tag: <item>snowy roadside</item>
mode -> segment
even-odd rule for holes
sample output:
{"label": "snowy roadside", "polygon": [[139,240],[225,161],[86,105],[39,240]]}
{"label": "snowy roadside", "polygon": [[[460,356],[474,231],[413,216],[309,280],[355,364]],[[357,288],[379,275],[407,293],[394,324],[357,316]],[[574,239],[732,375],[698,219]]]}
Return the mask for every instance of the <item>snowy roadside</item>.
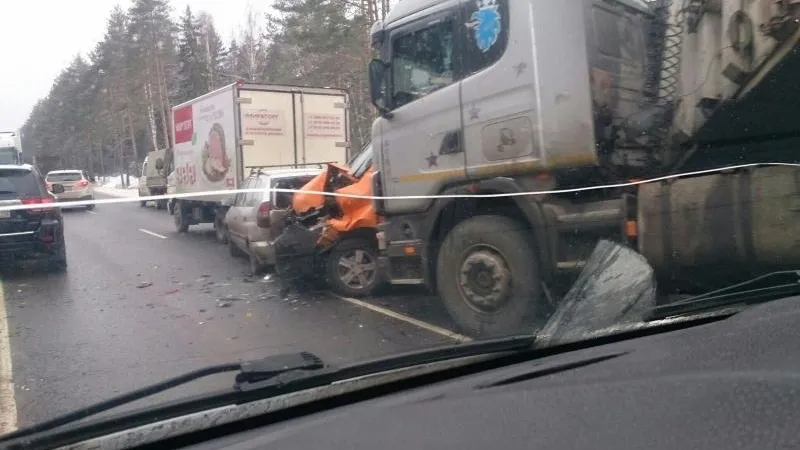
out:
{"label": "snowy roadside", "polygon": [[138,189],[126,189],[118,188],[107,186],[99,186],[94,189],[96,193],[118,198],[130,198],[139,196]]}
{"label": "snowy roadside", "polygon": [[95,187],[95,192],[117,198],[125,198],[138,197],[138,179],[134,177],[129,177],[129,187],[123,187],[121,176],[115,176],[113,177],[106,177],[99,179],[99,185]]}

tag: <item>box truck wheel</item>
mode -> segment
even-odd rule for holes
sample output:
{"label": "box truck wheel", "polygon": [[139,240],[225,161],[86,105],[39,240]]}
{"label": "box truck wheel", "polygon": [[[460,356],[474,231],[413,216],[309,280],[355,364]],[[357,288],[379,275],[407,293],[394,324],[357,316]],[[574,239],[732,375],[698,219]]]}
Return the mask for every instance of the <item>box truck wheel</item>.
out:
{"label": "box truck wheel", "polygon": [[536,247],[531,231],[522,224],[508,217],[487,215],[472,218],[458,224],[445,238],[438,256],[437,269],[437,285],[439,294],[447,310],[463,331],[477,337],[494,337],[536,332],[544,324],[551,309],[544,298],[539,277],[539,264],[535,253]]}
{"label": "box truck wheel", "polygon": [[174,222],[176,230],[180,233],[187,233],[190,225],[189,219],[189,214],[191,210],[184,202],[178,201],[175,206]]}
{"label": "box truck wheel", "polygon": [[226,212],[218,210],[215,215],[215,219],[214,224],[215,234],[217,241],[223,244],[227,244],[229,239],[227,230],[225,224],[224,220]]}
{"label": "box truck wheel", "polygon": [[378,254],[376,245],[363,238],[351,238],[340,242],[327,256],[325,261],[326,269],[326,278],[333,291],[341,295],[352,297],[361,297],[371,295],[379,285],[380,275],[378,268]]}

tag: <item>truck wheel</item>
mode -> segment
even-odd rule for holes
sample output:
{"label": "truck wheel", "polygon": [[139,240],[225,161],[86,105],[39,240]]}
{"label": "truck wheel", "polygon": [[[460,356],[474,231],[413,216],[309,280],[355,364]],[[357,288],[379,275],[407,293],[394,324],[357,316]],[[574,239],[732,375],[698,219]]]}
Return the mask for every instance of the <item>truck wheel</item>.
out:
{"label": "truck wheel", "polygon": [[358,238],[343,240],[327,255],[325,263],[327,280],[333,291],[341,295],[349,297],[361,297],[371,295],[379,285],[380,275],[377,262],[378,258],[377,246],[364,239]]}
{"label": "truck wheel", "polygon": [[227,231],[225,227],[224,218],[224,214],[217,213],[215,217],[214,228],[217,241],[223,244],[227,244],[229,239]]}
{"label": "truck wheel", "polygon": [[146,201],[140,201],[140,207],[146,207]]}
{"label": "truck wheel", "polygon": [[188,208],[186,208],[183,202],[178,202],[175,209],[174,220],[176,230],[180,233],[184,233],[188,232],[189,226]]}
{"label": "truck wheel", "polygon": [[550,309],[543,298],[539,275],[539,264],[535,254],[536,247],[530,230],[526,230],[523,225],[505,216],[479,216],[460,223],[446,236],[439,253],[437,267],[437,285],[439,294],[447,310],[463,331],[477,337],[494,337],[536,332],[545,322]]}
{"label": "truck wheel", "polygon": [[157,200],[156,203],[156,208],[157,210],[161,210],[166,209],[166,200]]}

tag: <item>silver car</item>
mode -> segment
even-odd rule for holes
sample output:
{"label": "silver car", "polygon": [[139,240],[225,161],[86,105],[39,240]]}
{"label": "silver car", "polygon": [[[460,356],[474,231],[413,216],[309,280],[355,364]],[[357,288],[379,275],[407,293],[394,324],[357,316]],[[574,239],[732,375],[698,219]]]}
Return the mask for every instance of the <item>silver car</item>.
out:
{"label": "silver car", "polygon": [[[64,187],[64,192],[55,194],[57,201],[79,201],[94,200],[94,181],[93,177],[89,177],[83,170],[58,170],[48,172],[45,178],[48,188],[52,193],[52,186],[58,184]],[[94,209],[94,203],[86,206],[88,210]]]}
{"label": "silver car", "polygon": [[229,202],[230,206],[224,218],[222,231],[232,256],[247,256],[250,261],[251,272],[255,275],[263,272],[266,268],[275,264],[274,248],[272,243],[283,231],[283,219],[291,205],[292,194],[270,191],[275,188],[288,189],[299,189],[316,176],[321,173],[323,169],[282,169],[270,171],[252,173],[240,188],[245,189],[263,189],[263,192],[253,192],[239,193]]}

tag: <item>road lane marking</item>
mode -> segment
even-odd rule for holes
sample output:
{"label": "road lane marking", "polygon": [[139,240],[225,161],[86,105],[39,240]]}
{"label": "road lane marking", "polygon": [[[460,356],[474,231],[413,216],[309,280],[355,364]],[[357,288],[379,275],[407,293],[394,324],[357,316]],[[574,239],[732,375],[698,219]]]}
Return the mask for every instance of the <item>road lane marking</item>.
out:
{"label": "road lane marking", "polygon": [[139,228],[138,231],[142,232],[149,235],[153,236],[157,238],[164,239],[168,239],[168,237],[161,235],[145,229]]}
{"label": "road lane marking", "polygon": [[341,300],[359,307],[367,309],[392,318],[401,321],[408,323],[422,329],[429,331],[459,342],[471,342],[473,339],[438,326],[386,309],[357,299],[346,297],[334,293],[330,293]]}
{"label": "road lane marking", "polygon": [[4,293],[3,284],[0,280],[0,434],[5,434],[16,430],[17,426],[17,410],[14,389],[10,339]]}
{"label": "road lane marking", "polygon": [[90,211],[86,211],[90,214],[96,215],[98,214],[94,211],[88,210]]}

